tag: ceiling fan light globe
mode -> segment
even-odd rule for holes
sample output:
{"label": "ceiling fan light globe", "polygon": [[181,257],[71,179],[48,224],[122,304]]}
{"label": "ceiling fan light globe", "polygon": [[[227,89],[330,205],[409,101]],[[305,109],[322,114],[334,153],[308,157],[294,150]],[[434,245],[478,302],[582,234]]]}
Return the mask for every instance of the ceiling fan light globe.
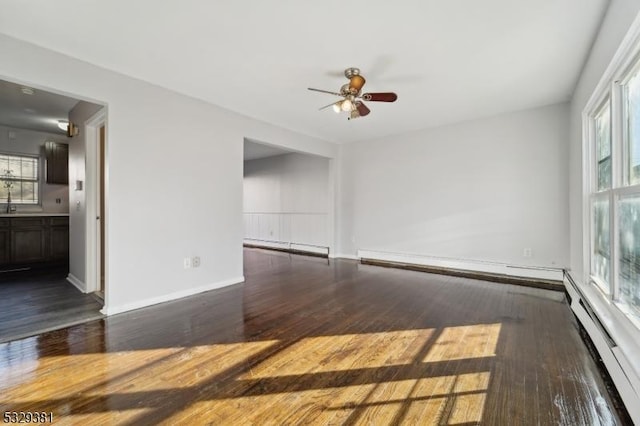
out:
{"label": "ceiling fan light globe", "polygon": [[349,87],[350,91],[357,94],[361,90],[364,85],[366,80],[361,76],[359,75],[353,75],[350,80]]}
{"label": "ceiling fan light globe", "polygon": [[352,102],[348,99],[344,99],[346,100],[342,101],[341,106],[342,111],[348,112],[351,111],[352,107]]}
{"label": "ceiling fan light globe", "polygon": [[335,113],[340,113],[342,109],[341,108],[341,103],[339,102],[335,102],[337,103],[333,104],[332,108]]}

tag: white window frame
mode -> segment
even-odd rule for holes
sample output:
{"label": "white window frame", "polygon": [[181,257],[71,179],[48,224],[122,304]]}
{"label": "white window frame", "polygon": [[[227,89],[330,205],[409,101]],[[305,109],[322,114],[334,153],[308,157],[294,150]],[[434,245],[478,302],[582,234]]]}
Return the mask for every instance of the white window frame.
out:
{"label": "white window frame", "polygon": [[[585,282],[593,284],[605,299],[636,328],[640,331],[640,314],[620,301],[619,263],[620,259],[618,211],[618,204],[621,198],[631,195],[640,195],[640,184],[629,185],[628,161],[622,161],[628,150],[627,126],[624,121],[625,113],[624,86],[640,68],[640,34],[638,34],[638,42],[633,46],[628,46],[626,54],[619,54],[617,60],[610,65],[583,112],[583,192],[584,196],[583,211],[583,227],[584,247],[584,272]],[[609,285],[593,274],[595,236],[593,210],[594,201],[607,199],[609,204],[610,260],[610,268]],[[598,175],[596,143],[595,118],[602,110],[608,101],[610,107],[611,145],[611,189],[598,191]]]}
{"label": "white window frame", "polygon": [[[18,152],[10,152],[0,151],[0,155],[4,155],[13,157],[17,157],[30,158],[34,159],[37,167],[38,177],[36,181],[38,183],[37,188],[37,202],[33,203],[26,203],[16,202],[12,200],[11,204],[16,206],[35,207],[42,207],[43,187],[44,182],[43,177],[43,169],[42,160],[41,156],[35,154],[31,154]],[[0,205],[6,207],[7,203],[6,199],[0,201]],[[0,169],[0,175],[2,174]],[[29,179],[24,181],[30,181]]]}

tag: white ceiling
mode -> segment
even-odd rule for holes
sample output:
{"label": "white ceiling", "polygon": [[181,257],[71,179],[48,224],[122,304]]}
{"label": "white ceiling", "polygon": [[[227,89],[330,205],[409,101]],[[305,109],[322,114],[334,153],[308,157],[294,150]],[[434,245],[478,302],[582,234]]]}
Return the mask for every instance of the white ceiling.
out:
{"label": "white ceiling", "polygon": [[[3,0],[0,28],[6,34],[181,92],[256,118],[331,141],[344,142],[371,138],[569,100],[581,69],[609,1],[605,0],[456,0],[450,1],[416,0],[389,1],[385,0],[327,0],[312,2],[288,0],[182,0],[178,2],[150,0],[61,0],[45,2],[40,0]],[[372,112],[368,117],[348,122],[345,116],[317,109],[335,100],[333,96],[306,91],[307,86],[336,91],[346,80],[338,74],[348,66],[358,66],[367,80],[366,91],[397,91],[399,98],[395,104],[369,103]]]}
{"label": "white ceiling", "polygon": [[276,156],[290,153],[291,151],[276,147],[252,141],[248,139],[245,139],[244,144],[244,161],[252,160]]}
{"label": "white ceiling", "polygon": [[58,120],[68,121],[68,112],[77,104],[78,100],[68,97],[32,88],[33,94],[29,95],[21,92],[25,86],[6,81],[0,80],[0,124],[12,127],[62,134],[66,133],[58,127]]}

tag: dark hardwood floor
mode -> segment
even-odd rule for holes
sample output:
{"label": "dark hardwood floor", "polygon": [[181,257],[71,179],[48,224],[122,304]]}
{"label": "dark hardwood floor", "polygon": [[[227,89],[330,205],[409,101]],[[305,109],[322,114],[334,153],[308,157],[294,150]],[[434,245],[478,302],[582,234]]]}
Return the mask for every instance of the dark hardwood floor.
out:
{"label": "dark hardwood floor", "polygon": [[252,249],[245,249],[245,283],[176,301],[0,345],[0,411],[51,411],[59,424],[222,424],[227,425],[276,424],[544,425],[609,425],[624,424],[612,405],[598,371],[578,333],[577,326],[562,293],[466,279]]}
{"label": "dark hardwood floor", "polygon": [[28,273],[0,274],[0,343],[79,323],[103,317],[99,311],[103,306],[93,296],[82,293],[64,278],[65,274],[55,271],[51,272],[41,271],[35,274]]}

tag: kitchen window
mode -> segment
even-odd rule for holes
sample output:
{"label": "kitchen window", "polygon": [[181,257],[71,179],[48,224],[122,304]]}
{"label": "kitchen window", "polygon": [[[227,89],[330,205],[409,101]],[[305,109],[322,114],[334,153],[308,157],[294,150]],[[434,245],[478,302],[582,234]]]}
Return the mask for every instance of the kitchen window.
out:
{"label": "kitchen window", "polygon": [[10,196],[11,204],[25,204],[34,205],[39,203],[39,158],[34,156],[16,155],[0,154],[0,203],[6,204]]}

